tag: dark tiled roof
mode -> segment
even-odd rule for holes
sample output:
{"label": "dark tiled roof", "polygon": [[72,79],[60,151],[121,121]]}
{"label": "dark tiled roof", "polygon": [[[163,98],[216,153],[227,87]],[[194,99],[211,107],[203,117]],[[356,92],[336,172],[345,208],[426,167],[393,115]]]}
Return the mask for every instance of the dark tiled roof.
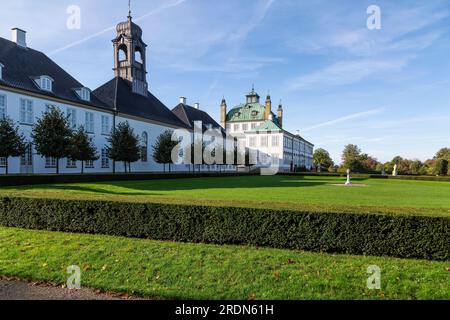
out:
{"label": "dark tiled roof", "polygon": [[[74,90],[84,86],[65,71],[43,53],[29,48],[22,48],[15,43],[6,39],[0,38],[0,63],[4,64],[3,73],[3,78],[0,82],[1,85],[47,96],[51,98],[56,98],[99,108],[112,112],[117,104],[117,112],[124,114],[139,117],[178,127],[188,127],[161,102],[149,92],[147,97],[132,93],[131,84],[127,81],[116,77],[91,93],[91,101],[87,102],[80,99]],[[54,80],[53,85],[52,92],[43,91],[38,88],[33,79],[44,75],[50,77]]]}
{"label": "dark tiled roof", "polygon": [[147,97],[138,94],[132,93],[132,86],[130,82],[121,78],[114,78],[92,92],[94,95],[108,106],[112,111],[115,107],[119,113],[143,118],[178,127],[182,127],[186,128],[187,126],[160,101],[153,95],[149,91]]}
{"label": "dark tiled roof", "polygon": [[[0,63],[4,64],[3,73],[3,80],[0,80],[0,84],[9,87],[23,90],[69,101],[102,108],[107,108],[102,102],[94,97],[91,97],[91,102],[87,102],[80,99],[76,94],[74,90],[84,86],[44,54],[30,48],[22,48],[15,43],[0,37]],[[54,80],[53,85],[53,92],[49,92],[41,90],[37,87],[33,79],[44,75],[49,76]]]}
{"label": "dark tiled roof", "polygon": [[204,128],[206,128],[205,124],[206,125],[211,124],[213,128],[222,128],[209,114],[204,111],[195,108],[181,103],[175,107],[172,111],[180,120],[191,128],[194,128],[194,121],[202,121]]}

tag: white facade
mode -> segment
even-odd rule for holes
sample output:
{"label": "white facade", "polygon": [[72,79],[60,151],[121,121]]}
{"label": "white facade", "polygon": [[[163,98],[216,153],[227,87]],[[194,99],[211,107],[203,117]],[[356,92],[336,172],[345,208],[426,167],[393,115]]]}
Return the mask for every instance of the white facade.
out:
{"label": "white facade", "polygon": [[278,107],[276,115],[272,110],[272,100],[268,94],[264,104],[260,104],[260,97],[253,87],[251,92],[246,95],[246,102],[236,106],[227,112],[227,105],[224,97],[220,105],[221,121],[222,125],[226,128],[227,133],[236,137],[241,148],[249,148],[252,152],[251,161],[261,167],[269,165],[273,167],[278,166],[280,171],[311,170],[313,165],[313,153],[314,145],[302,138],[299,134],[295,135],[283,129],[284,110],[281,101]]}
{"label": "white facade", "polygon": [[[19,125],[20,131],[31,144],[32,127],[38,118],[51,106],[58,108],[68,116],[70,124],[73,129],[84,126],[91,136],[96,147],[100,159],[91,163],[85,163],[85,173],[109,173],[113,171],[113,162],[105,156],[105,148],[108,144],[107,139],[113,126],[114,118],[113,113],[81,104],[75,104],[60,100],[52,100],[45,96],[31,95],[26,92],[21,92],[0,87],[0,116],[7,116]],[[158,172],[163,171],[163,165],[155,163],[152,157],[152,147],[155,143],[158,136],[165,131],[175,129],[164,124],[160,124],[144,119],[131,118],[120,114],[115,118],[116,124],[128,121],[135,132],[141,139],[147,135],[147,157],[131,165],[133,172]],[[14,174],[38,173],[40,174],[55,173],[56,163],[54,159],[46,159],[37,154],[33,147],[26,155],[19,158],[9,158],[9,173]],[[73,163],[67,159],[60,159],[60,173],[79,173],[81,169],[81,162]],[[172,166],[173,171],[188,171],[187,166]],[[123,163],[116,163],[116,172],[124,172]],[[5,159],[0,159],[0,168],[5,168]],[[1,174],[5,171],[0,169]]]}
{"label": "white facade", "polygon": [[226,124],[231,131],[230,133],[235,136],[242,145],[256,152],[258,158],[258,163],[262,164],[267,162],[267,156],[273,164],[278,164],[281,171],[290,171],[299,168],[304,168],[307,170],[311,170],[313,166],[313,152],[314,146],[299,136],[295,135],[283,130],[280,132],[255,132],[250,130],[244,131],[245,128],[257,127],[262,123],[254,122],[244,122],[240,123]]}

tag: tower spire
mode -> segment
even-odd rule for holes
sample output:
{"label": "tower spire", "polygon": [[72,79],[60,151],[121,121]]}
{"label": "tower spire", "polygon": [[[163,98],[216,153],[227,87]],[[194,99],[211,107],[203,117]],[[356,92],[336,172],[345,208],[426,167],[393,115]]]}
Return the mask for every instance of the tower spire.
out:
{"label": "tower spire", "polygon": [[113,41],[114,51],[114,72],[116,77],[120,77],[128,81],[132,84],[132,92],[147,96],[148,92],[148,85],[146,77],[146,49],[147,45],[142,41],[142,29],[131,20],[131,0],[129,0],[129,15],[127,20],[118,24],[116,28],[116,37]]}

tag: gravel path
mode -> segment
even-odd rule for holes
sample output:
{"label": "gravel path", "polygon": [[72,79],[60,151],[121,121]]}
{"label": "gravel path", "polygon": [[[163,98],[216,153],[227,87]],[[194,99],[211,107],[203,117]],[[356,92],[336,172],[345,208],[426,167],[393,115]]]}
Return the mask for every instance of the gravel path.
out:
{"label": "gravel path", "polygon": [[96,292],[95,290],[83,288],[79,290],[71,290],[46,284],[30,283],[18,280],[4,280],[0,279],[0,300],[119,300],[130,299],[126,296],[115,296]]}

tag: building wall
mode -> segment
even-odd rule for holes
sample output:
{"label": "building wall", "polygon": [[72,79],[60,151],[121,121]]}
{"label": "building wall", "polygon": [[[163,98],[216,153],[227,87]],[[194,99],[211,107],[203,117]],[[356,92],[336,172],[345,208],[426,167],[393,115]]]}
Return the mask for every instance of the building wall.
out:
{"label": "building wall", "polygon": [[[285,131],[281,133],[259,133],[245,132],[252,130],[252,126],[259,126],[262,122],[253,121],[249,122],[234,122],[226,124],[227,131],[239,139],[239,141],[243,141],[248,148],[257,151],[259,162],[263,162],[263,158],[265,155],[278,158],[281,171],[289,171],[296,166],[300,168],[312,169],[313,163],[312,159],[314,146],[302,138],[291,134]],[[273,139],[277,139],[278,143],[273,143]]]}
{"label": "building wall", "polygon": [[[32,126],[36,121],[47,109],[47,105],[51,105],[58,108],[67,115],[68,109],[75,110],[76,116],[76,127],[86,124],[86,112],[93,113],[94,117],[94,129],[91,135],[100,157],[102,155],[102,151],[108,143],[107,139],[109,135],[102,131],[102,116],[107,118],[109,123],[109,129],[113,128],[113,115],[109,112],[77,106],[67,103],[61,103],[46,99],[8,91],[0,89],[0,95],[6,96],[6,115],[19,125],[20,131],[23,133],[27,140],[31,142],[31,138]],[[172,128],[160,124],[152,123],[130,118],[123,115],[116,116],[116,124],[127,120],[141,138],[144,132],[148,134],[147,157],[147,161],[139,161],[132,164],[132,172],[158,172],[163,171],[163,165],[155,163],[152,157],[152,147],[156,141],[157,137],[164,131]],[[9,171],[11,174],[18,173],[37,173],[42,174],[55,173],[56,167],[46,165],[46,159],[37,154],[33,147],[32,162],[32,166],[23,166],[23,159],[19,158],[9,158]],[[108,173],[113,171],[113,161],[100,158],[99,160],[93,162],[93,166],[85,165],[85,173]],[[21,98],[32,102],[33,115],[32,116],[32,123],[26,123],[20,122],[20,108]],[[67,159],[60,159],[60,173],[79,173],[81,170],[81,162],[77,162],[75,167],[67,167]],[[173,171],[189,171],[188,167],[184,165],[172,166]],[[120,172],[124,171],[124,167],[122,163],[116,163],[116,171]],[[0,168],[0,174],[4,172],[4,168]]]}

